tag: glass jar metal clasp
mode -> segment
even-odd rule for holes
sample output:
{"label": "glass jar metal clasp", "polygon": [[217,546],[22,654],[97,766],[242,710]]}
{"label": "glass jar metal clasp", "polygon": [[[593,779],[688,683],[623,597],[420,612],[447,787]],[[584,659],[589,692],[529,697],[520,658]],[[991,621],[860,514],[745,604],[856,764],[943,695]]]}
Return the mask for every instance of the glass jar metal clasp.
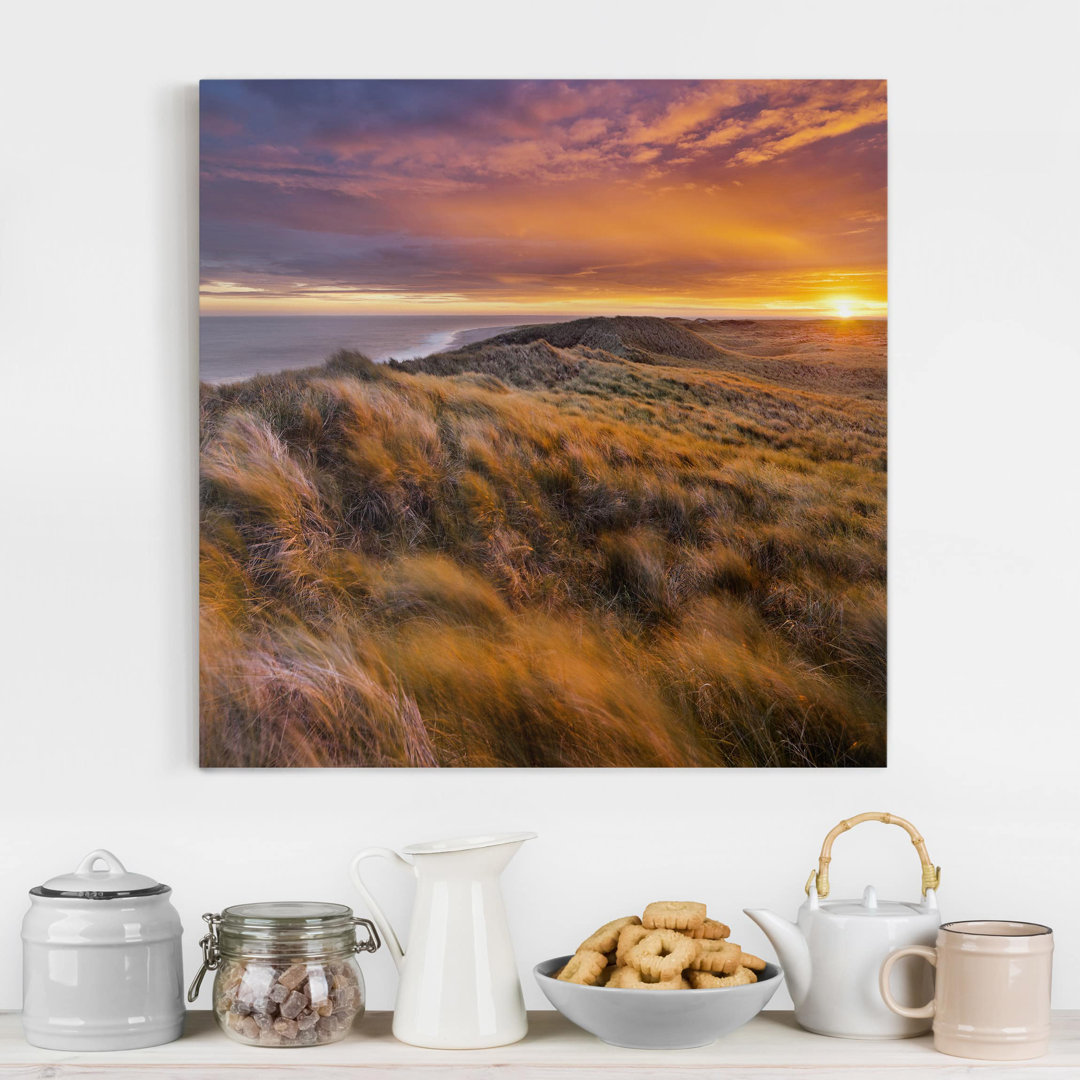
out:
{"label": "glass jar metal clasp", "polygon": [[221,921],[221,914],[205,913],[202,917],[208,926],[208,932],[200,940],[203,956],[203,962],[187,992],[187,999],[190,1004],[198,997],[206,972],[216,970],[219,965],[221,956],[218,940],[217,928]]}
{"label": "glass jar metal clasp", "polygon": [[352,921],[356,927],[363,926],[367,932],[367,939],[362,941],[357,938],[353,950],[355,952],[374,952],[381,947],[381,941],[375,926],[370,920],[359,917],[353,917]]}

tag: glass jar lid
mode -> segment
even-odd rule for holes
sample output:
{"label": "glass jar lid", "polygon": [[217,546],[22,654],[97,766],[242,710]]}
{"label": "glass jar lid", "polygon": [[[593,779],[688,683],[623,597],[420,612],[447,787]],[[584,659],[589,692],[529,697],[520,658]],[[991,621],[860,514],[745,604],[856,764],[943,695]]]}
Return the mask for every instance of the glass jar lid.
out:
{"label": "glass jar lid", "polygon": [[220,951],[223,956],[279,956],[283,954],[298,957],[324,956],[334,953],[355,951],[356,943],[354,915],[348,906],[331,903],[290,901],[234,905],[223,910],[217,932]]}

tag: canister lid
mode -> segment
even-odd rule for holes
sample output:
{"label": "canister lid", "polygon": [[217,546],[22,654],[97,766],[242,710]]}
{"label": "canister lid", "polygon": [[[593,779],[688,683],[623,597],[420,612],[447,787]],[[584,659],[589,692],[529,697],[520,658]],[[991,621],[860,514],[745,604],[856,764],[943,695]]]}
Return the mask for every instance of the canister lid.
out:
{"label": "canister lid", "polygon": [[[112,853],[104,849],[98,849],[89,853],[72,873],[56,876],[30,891],[35,896],[92,899],[108,899],[157,895],[169,891],[169,887],[145,875],[128,872],[118,858]],[[97,863],[105,863],[104,868],[94,869]]]}

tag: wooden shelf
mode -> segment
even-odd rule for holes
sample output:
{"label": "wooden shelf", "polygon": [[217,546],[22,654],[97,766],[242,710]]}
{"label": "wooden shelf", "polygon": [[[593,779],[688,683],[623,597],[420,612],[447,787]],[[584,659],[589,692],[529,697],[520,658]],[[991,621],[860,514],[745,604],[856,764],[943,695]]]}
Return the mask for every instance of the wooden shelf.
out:
{"label": "wooden shelf", "polygon": [[1056,1013],[1053,1044],[1048,1056],[1029,1062],[1005,1063],[979,1062],[936,1054],[929,1037],[885,1042],[853,1041],[820,1037],[798,1029],[790,1012],[764,1012],[744,1027],[708,1047],[679,1051],[640,1051],[611,1047],[577,1028],[555,1012],[531,1012],[529,1035],[518,1044],[490,1050],[462,1051],[423,1050],[397,1042],[390,1033],[391,1013],[369,1013],[345,1041],[329,1046],[280,1050],[239,1045],[217,1030],[210,1012],[189,1012],[186,1033],[177,1042],[141,1050],[100,1053],[70,1053],[37,1049],[24,1042],[18,1014],[0,1014],[0,1076],[7,1078],[95,1078],[208,1080],[287,1077],[293,1080],[406,1080],[492,1080],[583,1080],[590,1077],[630,1077],[634,1080],[710,1080],[715,1076],[753,1080],[838,1080],[916,1080],[926,1077],[1026,1080],[1072,1080],[1080,1075],[1080,1012]]}

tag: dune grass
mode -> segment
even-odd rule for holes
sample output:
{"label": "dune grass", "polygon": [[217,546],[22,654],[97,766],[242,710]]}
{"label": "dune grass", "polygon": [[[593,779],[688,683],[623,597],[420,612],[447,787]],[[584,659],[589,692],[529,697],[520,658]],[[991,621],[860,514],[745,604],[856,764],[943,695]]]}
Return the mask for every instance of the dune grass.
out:
{"label": "dune grass", "polygon": [[657,319],[592,319],[518,330],[451,353],[385,366],[345,352],[318,368],[201,388],[201,761],[207,766],[881,766],[885,759],[886,436],[884,331],[872,324],[697,324]]}

